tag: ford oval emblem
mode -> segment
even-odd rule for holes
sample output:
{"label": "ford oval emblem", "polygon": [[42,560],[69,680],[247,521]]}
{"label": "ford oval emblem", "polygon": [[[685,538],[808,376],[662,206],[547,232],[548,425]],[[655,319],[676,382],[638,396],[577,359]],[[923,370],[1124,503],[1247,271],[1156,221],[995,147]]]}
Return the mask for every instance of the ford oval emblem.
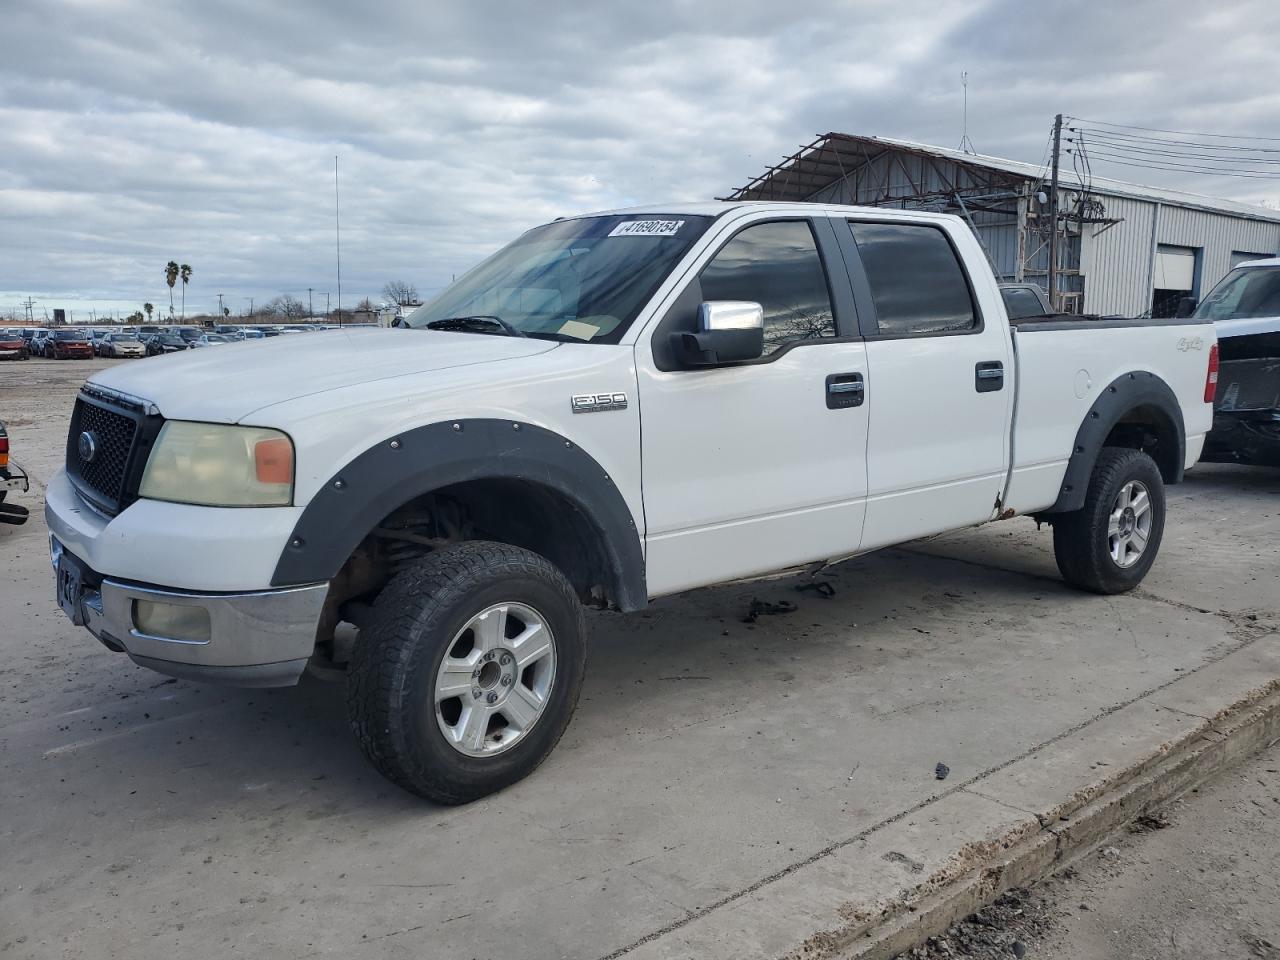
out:
{"label": "ford oval emblem", "polygon": [[95,458],[98,450],[97,437],[92,431],[83,431],[78,438],[78,452],[80,460],[85,463],[91,463]]}

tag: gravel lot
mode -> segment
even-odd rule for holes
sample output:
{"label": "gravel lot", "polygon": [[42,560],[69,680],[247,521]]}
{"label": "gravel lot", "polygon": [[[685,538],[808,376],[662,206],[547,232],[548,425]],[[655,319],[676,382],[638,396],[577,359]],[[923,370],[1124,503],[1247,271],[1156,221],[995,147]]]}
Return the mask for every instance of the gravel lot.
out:
{"label": "gravel lot", "polygon": [[[658,602],[640,615],[594,615],[588,677],[578,715],[552,758],[528,781],[476,804],[448,810],[420,803],[386,783],[364,764],[345,728],[340,685],[309,680],[293,690],[242,691],[169,680],[134,666],[67,623],[53,602],[43,519],[0,530],[3,677],[0,688],[0,950],[2,957],[444,956],[613,958],[656,943],[746,897],[767,897],[774,883],[835,848],[856,849],[889,823],[928,821],[928,804],[955,783],[979,777],[1268,635],[1280,621],[1280,473],[1204,465],[1173,491],[1162,556],[1140,592],[1105,600],[1070,591],[1056,578],[1048,535],[1026,518],[964,531],[848,562],[830,573],[834,599],[794,591],[794,581],[707,590]],[[34,481],[29,507],[62,458],[66,422],[78,384],[90,371],[114,362],[164,363],[159,358],[135,361],[41,361],[0,365],[0,415]],[[879,874],[886,890],[913,880],[911,857],[884,858]],[[756,598],[798,602],[798,613],[741,621]],[[938,761],[950,767],[949,783],[934,779]]]}

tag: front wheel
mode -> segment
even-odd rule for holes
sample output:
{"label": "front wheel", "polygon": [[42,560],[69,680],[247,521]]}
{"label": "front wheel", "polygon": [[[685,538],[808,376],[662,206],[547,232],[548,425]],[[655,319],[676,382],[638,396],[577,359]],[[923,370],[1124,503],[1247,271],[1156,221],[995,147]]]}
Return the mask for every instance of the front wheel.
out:
{"label": "front wheel", "polygon": [[1127,448],[1107,447],[1102,449],[1091,475],[1083,508],[1055,519],[1053,527],[1055,558],[1065,580],[1076,587],[1102,594],[1116,594],[1135,588],[1145,577],[1157,555],[1162,538],[1166,511],[1165,492],[1162,477],[1154,461],[1142,451]]}
{"label": "front wheel", "polygon": [[478,541],[457,544],[432,553],[392,578],[375,601],[370,622],[359,632],[346,681],[350,725],[366,756],[383,775],[413,793],[444,804],[465,803],[506,787],[531,773],[555,747],[575,710],[585,670],[585,622],[573,588],[556,568],[535,553],[505,544]]}

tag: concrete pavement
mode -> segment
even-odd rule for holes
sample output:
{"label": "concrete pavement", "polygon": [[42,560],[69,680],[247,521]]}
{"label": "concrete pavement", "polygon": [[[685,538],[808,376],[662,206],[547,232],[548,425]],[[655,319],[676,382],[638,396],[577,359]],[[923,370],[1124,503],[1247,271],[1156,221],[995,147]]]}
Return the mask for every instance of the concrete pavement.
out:
{"label": "concrete pavement", "polygon": [[[1048,534],[1022,518],[851,561],[825,575],[837,592],[832,600],[793,591],[794,581],[708,590],[659,602],[640,615],[592,617],[593,643],[581,708],[558,750],[530,780],[466,808],[440,809],[408,797],[367,768],[346,731],[340,686],[309,681],[296,689],[246,692],[164,680],[109,652],[65,621],[53,602],[43,522],[0,530],[3,679],[0,684],[0,954],[17,957],[371,956],[564,957],[781,955],[801,949],[808,938],[873,916],[1011,822],[1032,837],[1047,781],[1065,801],[1106,773],[1204,721],[1158,702],[1187,677],[1200,678],[1199,703],[1222,702],[1279,676],[1274,636],[1280,614],[1280,474],[1205,465],[1173,491],[1165,547],[1142,592],[1114,599],[1080,595],[1057,581]],[[21,392],[0,384],[0,417],[10,421],[16,457],[45,472],[57,462],[74,383],[68,372],[42,373],[32,360]],[[752,598],[796,600],[799,612],[741,623]],[[948,781],[934,779],[938,761],[950,766]],[[752,927],[751,916],[784,919]]]}

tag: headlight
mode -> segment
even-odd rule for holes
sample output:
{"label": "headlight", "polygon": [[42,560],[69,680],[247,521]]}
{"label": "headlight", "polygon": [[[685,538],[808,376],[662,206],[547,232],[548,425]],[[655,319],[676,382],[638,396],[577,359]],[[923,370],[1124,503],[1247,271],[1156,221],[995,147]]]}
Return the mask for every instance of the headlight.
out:
{"label": "headlight", "polygon": [[213,506],[282,506],[291,504],[293,487],[293,445],[288,436],[277,430],[174,420],[164,423],[147,462],[139,492],[143,498]]}

